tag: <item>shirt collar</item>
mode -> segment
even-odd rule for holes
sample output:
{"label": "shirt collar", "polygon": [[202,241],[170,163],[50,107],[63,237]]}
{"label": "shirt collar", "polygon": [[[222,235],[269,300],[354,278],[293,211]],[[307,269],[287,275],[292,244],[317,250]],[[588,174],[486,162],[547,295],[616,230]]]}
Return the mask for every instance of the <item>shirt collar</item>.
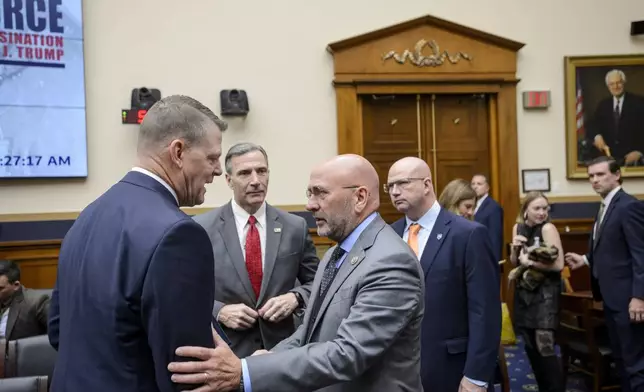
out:
{"label": "shirt collar", "polygon": [[619,186],[617,187],[611,191],[609,193],[603,200],[604,206],[607,207],[610,203],[614,197],[617,192],[621,189],[621,186]]}
{"label": "shirt collar", "polygon": [[179,203],[177,195],[174,189],[166,182],[160,177],[150,171],[140,167],[133,167],[132,170],[146,175],[154,179],[158,182],[162,184],[172,195],[177,203],[178,206],[180,204]]}
{"label": "shirt collar", "polygon": [[371,214],[364,220],[340,243],[340,247],[347,253],[349,253],[359,238],[362,233],[373,220],[379,215],[375,212]]}
{"label": "shirt collar", "polygon": [[[250,214],[240,206],[239,207],[238,203],[232,198],[231,203],[232,210],[235,217],[242,226],[243,227],[247,224]],[[266,223],[266,202],[264,201],[258,210],[253,215],[256,219],[258,224],[262,227],[265,227]]]}
{"label": "shirt collar", "polygon": [[486,193],[486,194],[482,196],[477,200],[476,205],[476,209],[479,209],[482,204],[488,196],[489,194]]}
{"label": "shirt collar", "polygon": [[406,223],[405,232],[409,230],[410,225],[414,223],[418,223],[422,228],[427,228],[432,227],[438,216],[440,212],[440,205],[436,200],[430,209],[417,221],[413,221],[406,217]]}

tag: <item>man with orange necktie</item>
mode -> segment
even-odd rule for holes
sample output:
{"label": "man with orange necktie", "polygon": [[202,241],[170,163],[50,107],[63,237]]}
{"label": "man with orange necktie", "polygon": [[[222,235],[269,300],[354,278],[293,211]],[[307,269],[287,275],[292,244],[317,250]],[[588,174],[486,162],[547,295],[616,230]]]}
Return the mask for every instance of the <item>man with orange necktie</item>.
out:
{"label": "man with orange necktie", "polygon": [[[496,258],[493,253],[487,229],[481,224],[467,220],[441,208],[436,199],[432,183],[430,169],[424,161],[413,156],[397,161],[390,169],[387,183],[384,187],[398,211],[406,215],[391,226],[417,254],[425,275],[425,315],[422,326],[421,345],[421,375],[424,389],[434,391],[494,391],[493,382],[500,341],[501,329],[500,277]],[[440,322],[436,321],[436,316],[441,316]]]}

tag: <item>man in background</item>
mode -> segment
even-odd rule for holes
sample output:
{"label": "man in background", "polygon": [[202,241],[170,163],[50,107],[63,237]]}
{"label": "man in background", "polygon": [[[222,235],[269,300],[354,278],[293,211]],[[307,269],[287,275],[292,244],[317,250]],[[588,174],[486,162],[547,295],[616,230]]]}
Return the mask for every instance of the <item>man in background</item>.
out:
{"label": "man in background", "polygon": [[311,290],[311,299],[302,324],[293,335],[276,346],[271,352],[246,358],[241,361],[220,341],[216,349],[198,348],[179,348],[179,355],[200,358],[203,362],[174,363],[169,366],[176,382],[206,383],[202,391],[241,390],[248,392],[303,391],[346,392],[367,391],[373,392],[422,391],[420,376],[420,327],[423,316],[423,285],[421,268],[411,250],[382,219],[377,212],[379,205],[379,185],[377,172],[365,158],[354,155],[340,155],[312,170],[307,191],[308,200],[307,209],[313,213],[320,234],[339,243],[330,249],[322,261]]}
{"label": "man in background", "polygon": [[471,181],[471,185],[477,195],[477,200],[474,212],[474,220],[487,227],[494,256],[498,262],[502,259],[504,243],[503,238],[503,209],[489,194],[490,189],[489,182],[486,176],[482,174],[475,174]]}
{"label": "man in background", "polygon": [[45,292],[25,288],[20,281],[20,270],[17,264],[8,260],[0,260],[0,338],[7,340],[15,340],[47,333],[47,321],[50,303],[50,298]]}
{"label": "man in background", "polygon": [[638,166],[644,164],[643,154],[644,150],[644,130],[642,126],[644,122],[644,97],[625,91],[626,77],[623,71],[615,69],[606,73],[605,82],[611,97],[603,99],[598,105],[589,126],[591,141],[601,155],[614,157],[619,166]]}
{"label": "man in background", "polygon": [[494,391],[493,380],[500,344],[501,324],[500,280],[498,262],[492,251],[487,229],[480,224],[460,217],[440,207],[435,195],[429,166],[420,158],[408,157],[396,161],[389,170],[385,191],[389,194],[394,207],[406,216],[391,225],[397,234],[405,240],[417,256],[424,272],[425,288],[425,316],[422,323],[421,358],[421,376],[424,389],[428,391]]}
{"label": "man in background", "polygon": [[[293,314],[296,310],[302,311],[308,302],[312,283],[319,263],[315,247],[309,235],[306,221],[300,217],[274,208],[265,202],[269,179],[269,169],[267,153],[261,146],[251,143],[240,143],[231,147],[225,157],[226,180],[233,193],[233,198],[228,204],[193,218],[208,231],[213,246],[215,270],[215,301],[213,309],[213,317],[224,326],[224,331],[231,342],[231,347],[238,357],[246,357],[261,349],[271,350],[276,344],[290,336],[295,331]],[[295,288],[296,280],[302,284]]]}
{"label": "man in background", "polygon": [[604,156],[595,159],[587,167],[589,178],[594,191],[600,195],[602,199],[593,229],[586,255],[571,253],[565,254],[565,260],[573,270],[588,264],[591,270],[591,284],[594,298],[598,301],[603,301],[604,313],[613,355],[622,379],[622,392],[644,392],[644,204],[623,190],[620,167],[614,159]]}
{"label": "man in background", "polygon": [[59,257],[57,282],[53,293],[49,329],[50,343],[59,351],[50,391],[79,392],[93,391],[118,392],[175,391],[179,387],[172,383],[166,364],[176,359],[175,348],[185,345],[212,346],[211,315],[214,298],[214,272],[212,247],[206,231],[179,208],[203,203],[207,184],[222,173],[220,162],[222,132],[227,127],[210,109],[190,97],[174,95],[160,99],[147,113],[139,129],[137,150],[138,164],[124,178],[84,209],[64,238]]}

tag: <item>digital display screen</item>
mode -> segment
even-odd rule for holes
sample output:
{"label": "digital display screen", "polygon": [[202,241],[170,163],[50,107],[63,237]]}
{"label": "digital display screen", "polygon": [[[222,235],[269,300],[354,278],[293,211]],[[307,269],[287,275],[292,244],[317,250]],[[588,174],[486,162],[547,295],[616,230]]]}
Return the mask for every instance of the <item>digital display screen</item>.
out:
{"label": "digital display screen", "polygon": [[85,94],[82,0],[52,0],[44,1],[0,0],[0,178],[58,178],[87,177],[86,99]]}
{"label": "digital display screen", "polygon": [[147,112],[147,109],[122,109],[122,124],[140,124],[143,120],[144,117]]}

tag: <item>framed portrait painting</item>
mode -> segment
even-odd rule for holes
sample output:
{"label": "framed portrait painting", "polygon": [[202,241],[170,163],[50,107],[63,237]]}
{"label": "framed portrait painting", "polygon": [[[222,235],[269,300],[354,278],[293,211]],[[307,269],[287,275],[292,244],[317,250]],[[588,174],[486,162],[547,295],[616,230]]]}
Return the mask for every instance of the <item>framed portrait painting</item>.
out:
{"label": "framed portrait painting", "polygon": [[565,95],[566,109],[567,175],[568,179],[587,178],[586,167],[589,161],[599,156],[605,155],[615,158],[620,165],[623,177],[644,177],[644,55],[565,57]]}

